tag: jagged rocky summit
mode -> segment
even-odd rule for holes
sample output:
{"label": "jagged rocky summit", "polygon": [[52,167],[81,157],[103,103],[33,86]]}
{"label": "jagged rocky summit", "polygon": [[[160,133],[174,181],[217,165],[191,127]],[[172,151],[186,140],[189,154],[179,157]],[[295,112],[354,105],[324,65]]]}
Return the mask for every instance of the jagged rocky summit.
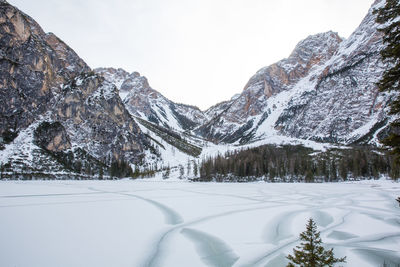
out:
{"label": "jagged rocky summit", "polygon": [[278,135],[285,137],[297,139],[308,139],[324,142],[349,144],[354,143],[376,143],[380,136],[384,136],[384,130],[388,126],[387,105],[390,100],[390,95],[379,93],[376,84],[385,69],[380,57],[380,52],[383,47],[381,33],[377,30],[378,25],[375,21],[375,16],[372,11],[385,1],[376,1],[356,31],[348,39],[343,40],[336,33],[330,32],[313,35],[300,42],[296,47],[290,57],[260,70],[251,78],[238,98],[214,106],[211,110],[220,110],[210,121],[195,130],[198,134],[217,142],[238,143],[242,144]]}
{"label": "jagged rocky summit", "polygon": [[102,76],[108,81],[116,85],[119,90],[120,96],[129,112],[134,116],[164,127],[168,129],[173,129],[179,131],[188,131],[202,124],[205,120],[205,116],[201,110],[194,106],[175,103],[165,97],[157,91],[151,88],[146,77],[142,76],[137,72],[129,73],[122,69],[106,68],[99,68],[94,71]]}
{"label": "jagged rocky summit", "polygon": [[[147,78],[136,72],[130,73],[122,69],[100,68],[93,70],[69,47],[52,33],[45,33],[34,20],[5,1],[0,1],[0,150],[0,162],[10,170],[16,168],[20,171],[48,173],[79,172],[93,173],[110,166],[112,161],[125,161],[131,164],[142,164],[149,160],[166,161],[165,157],[174,157],[176,148],[182,153],[181,158],[187,161],[188,156],[196,157],[201,154],[201,144],[207,140],[219,144],[227,143],[237,145],[261,141],[265,143],[288,142],[298,143],[303,140],[345,144],[359,143],[366,144],[377,144],[379,139],[387,134],[389,119],[386,109],[393,95],[379,92],[376,83],[381,77],[386,67],[379,57],[383,47],[382,39],[372,11],[383,4],[385,0],[377,0],[359,26],[349,38],[344,40],[336,33],[330,31],[309,36],[298,44],[289,57],[259,70],[248,82],[241,93],[204,111],[192,106],[175,103],[151,87]],[[145,135],[142,130],[150,131]]]}
{"label": "jagged rocky summit", "polygon": [[[38,171],[45,172],[50,170],[80,172],[83,164],[106,167],[111,161],[123,159],[133,163],[141,161],[147,141],[125,107],[120,98],[116,86],[92,71],[82,59],[69,47],[52,33],[45,33],[33,19],[5,1],[1,1],[0,6],[0,131],[2,149],[0,159],[3,165],[12,169],[18,169],[26,171]],[[54,169],[42,166],[56,166]]]}

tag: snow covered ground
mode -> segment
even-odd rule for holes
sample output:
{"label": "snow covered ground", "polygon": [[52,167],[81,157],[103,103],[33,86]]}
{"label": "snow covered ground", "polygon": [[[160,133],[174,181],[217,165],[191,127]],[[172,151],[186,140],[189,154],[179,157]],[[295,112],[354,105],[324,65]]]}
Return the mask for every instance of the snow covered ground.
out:
{"label": "snow covered ground", "polygon": [[174,266],[285,266],[285,257],[298,243],[298,234],[305,229],[306,220],[312,216],[317,223],[324,243],[333,248],[337,257],[346,255],[348,263],[344,266],[381,266],[384,262],[393,264],[400,263],[400,210],[394,198],[400,195],[400,184],[387,181],[368,181],[356,183],[316,184],[271,184],[263,183],[227,184],[178,182],[147,180],[122,180],[114,181],[0,181],[0,266],[6,267],[87,266]]}

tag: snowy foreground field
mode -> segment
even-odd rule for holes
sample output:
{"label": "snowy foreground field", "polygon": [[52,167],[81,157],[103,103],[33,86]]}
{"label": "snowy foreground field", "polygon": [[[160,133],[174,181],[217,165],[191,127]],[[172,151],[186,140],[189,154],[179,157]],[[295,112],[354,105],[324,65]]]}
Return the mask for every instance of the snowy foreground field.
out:
{"label": "snowy foreground field", "polygon": [[382,266],[384,261],[393,265],[400,263],[400,209],[394,199],[400,195],[400,184],[387,181],[369,181],[358,183],[318,184],[270,184],[262,183],[234,184],[140,181],[123,180],[119,181],[0,181],[0,267],[94,266],[160,266],[165,267],[222,266],[285,266],[285,257],[298,242],[298,234],[305,229],[306,220],[311,216],[317,222],[323,242],[334,249],[336,256],[347,256],[347,266]]}

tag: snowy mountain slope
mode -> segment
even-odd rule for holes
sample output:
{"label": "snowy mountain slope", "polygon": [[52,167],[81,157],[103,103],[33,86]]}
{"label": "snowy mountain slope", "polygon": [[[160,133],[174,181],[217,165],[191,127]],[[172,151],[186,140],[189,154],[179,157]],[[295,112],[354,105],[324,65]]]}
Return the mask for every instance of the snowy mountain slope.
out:
{"label": "snowy mountain slope", "polygon": [[36,117],[46,112],[47,104],[55,94],[60,92],[59,85],[67,81],[81,72],[86,72],[90,70],[86,63],[70,48],[53,34],[44,32],[38,24],[30,17],[16,8],[4,1],[0,5],[0,37],[0,134],[2,138],[7,139],[11,133],[15,133],[27,127],[34,121]]}
{"label": "snowy mountain slope", "polygon": [[266,107],[267,100],[271,97],[276,95],[282,92],[290,90],[295,84],[309,73],[315,67],[321,65],[329,59],[336,50],[342,40],[336,33],[328,32],[311,36],[300,42],[289,57],[280,61],[270,66],[260,69],[247,83],[241,95],[223,104],[224,108],[223,112],[219,114],[207,123],[196,130],[198,134],[216,141],[231,143],[242,139],[246,132],[259,127],[253,117],[262,115],[264,120],[273,107]]}
{"label": "snowy mountain slope", "polygon": [[147,140],[124,106],[115,86],[91,71],[84,61],[70,48],[53,34],[46,34],[34,20],[3,0],[0,4],[0,20],[4,22],[0,26],[1,37],[0,94],[0,133],[1,165],[11,168],[18,172],[28,169],[34,173],[63,171],[73,173],[85,172],[92,176],[94,167],[98,172],[100,166],[107,168],[111,162],[123,159],[130,162],[140,162],[143,157],[143,151],[147,146]]}
{"label": "snowy mountain slope", "polygon": [[210,112],[214,117],[205,124],[196,129],[196,133],[215,142],[235,143],[242,144],[270,138],[277,136],[285,136],[297,139],[310,139],[322,142],[350,144],[355,142],[361,143],[376,142],[377,131],[387,126],[387,115],[385,109],[390,98],[387,94],[379,93],[376,85],[386,66],[381,62],[379,53],[383,46],[381,39],[381,33],[376,30],[378,26],[372,11],[385,1],[376,1],[360,25],[348,39],[343,41],[337,34],[330,32],[314,35],[307,38],[299,43],[289,58],[267,67],[261,69],[251,78],[238,98],[220,104],[213,107]]}
{"label": "snowy mountain slope", "polygon": [[174,103],[152,88],[146,78],[137,72],[129,73],[122,69],[100,68],[92,71],[76,53],[53,34],[46,34],[35,21],[4,1],[0,1],[0,19],[7,22],[0,25],[1,40],[0,55],[0,146],[1,152],[0,162],[4,165],[43,172],[65,173],[85,171],[89,173],[108,167],[112,161],[125,160],[132,164],[167,166],[184,165],[187,161],[238,149],[266,144],[301,144],[322,151],[332,143],[340,144],[363,143],[376,144],[389,120],[386,111],[391,95],[379,93],[375,84],[381,76],[386,66],[380,61],[379,53],[383,46],[372,10],[382,4],[385,0],[377,0],[365,18],[349,39],[343,40],[333,31],[310,36],[299,43],[289,57],[262,69],[252,76],[240,94],[203,112],[196,107]]}
{"label": "snowy mountain slope", "polygon": [[119,90],[119,93],[126,107],[132,115],[164,127],[180,131],[187,131],[201,124],[205,121],[205,117],[202,111],[196,107],[182,104],[175,103],[165,97],[157,91],[151,88],[146,77],[142,76],[137,72],[134,72],[130,74],[120,69],[117,70],[112,68],[102,68],[94,70],[103,76],[108,81],[115,84]]}
{"label": "snowy mountain slope", "polygon": [[390,95],[379,93],[376,84],[382,75],[386,67],[381,60],[380,51],[383,47],[381,33],[377,31],[378,26],[372,13],[373,9],[384,1],[377,1],[354,33],[340,45],[338,50],[332,58],[326,63],[322,72],[317,78],[317,82],[313,85],[312,89],[291,99],[288,105],[275,124],[280,133],[305,139],[311,139],[326,142],[334,142],[351,143],[356,142],[368,134],[371,138],[364,138],[363,142],[368,142],[372,137],[373,133],[387,124],[386,108]]}
{"label": "snowy mountain slope", "polygon": [[139,118],[134,118],[140,127],[141,131],[147,136],[151,146],[157,151],[153,152],[149,150],[145,151],[146,155],[146,160],[143,167],[146,169],[162,170],[169,167],[173,168],[179,165],[186,166],[187,162],[197,160],[199,156],[202,152],[202,148],[206,142],[177,132],[171,132],[171,130],[159,128],[160,126]]}

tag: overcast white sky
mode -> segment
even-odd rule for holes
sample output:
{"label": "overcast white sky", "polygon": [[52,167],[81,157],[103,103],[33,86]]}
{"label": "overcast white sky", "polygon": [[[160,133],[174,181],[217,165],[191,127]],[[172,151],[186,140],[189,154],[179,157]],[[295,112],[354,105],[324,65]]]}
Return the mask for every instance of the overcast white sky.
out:
{"label": "overcast white sky", "polygon": [[332,30],[347,38],[358,25],[366,14],[373,0],[33,0],[7,0],[36,20],[46,32],[53,32],[75,50],[92,68],[101,67],[120,67],[130,72],[137,71],[148,78],[150,85],[170,99],[176,102],[194,105],[204,109],[221,101],[230,99],[233,95],[240,92],[250,77],[259,69],[288,56],[298,42],[309,35]]}

